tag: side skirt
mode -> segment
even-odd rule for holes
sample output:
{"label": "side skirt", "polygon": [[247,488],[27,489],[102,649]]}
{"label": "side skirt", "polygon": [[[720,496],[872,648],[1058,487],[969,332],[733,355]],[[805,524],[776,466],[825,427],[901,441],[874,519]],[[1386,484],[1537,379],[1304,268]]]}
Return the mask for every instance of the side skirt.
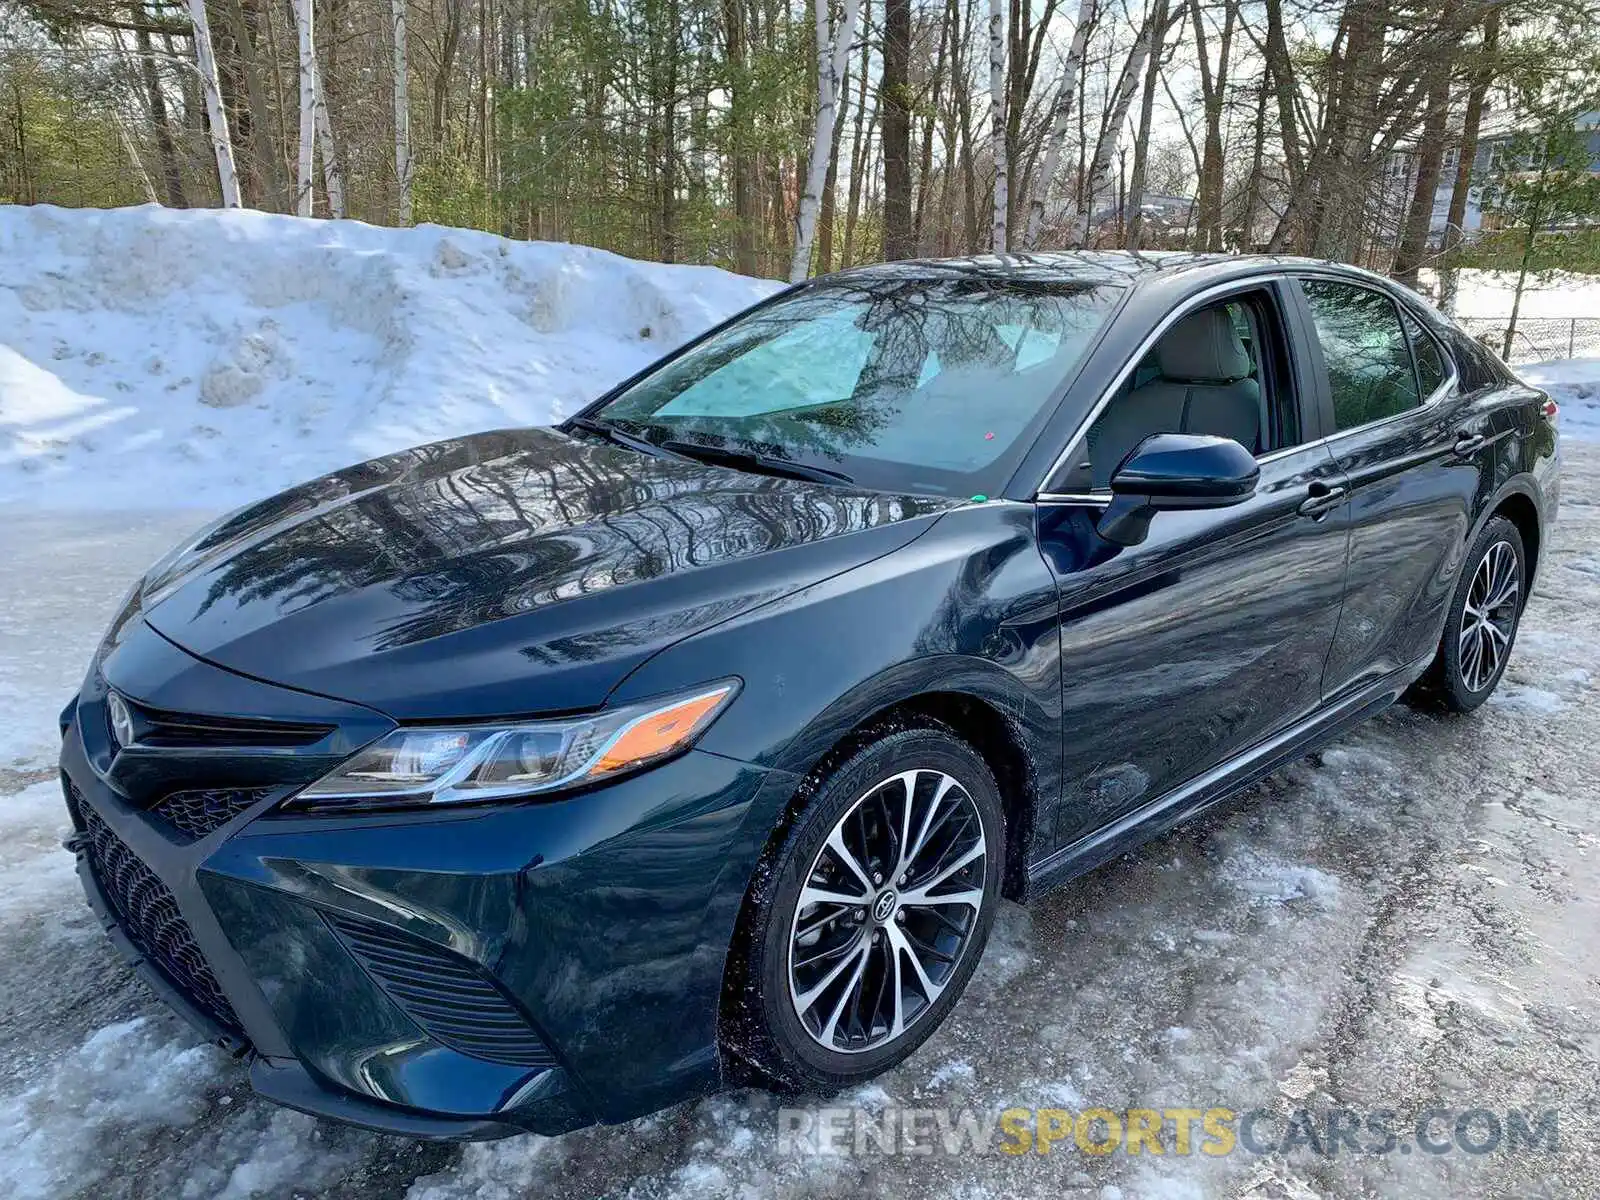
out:
{"label": "side skirt", "polygon": [[1024,899],[1029,901],[1169,830],[1234,795],[1389,707],[1427,668],[1434,654],[1426,657],[1325,705],[1312,715],[1112,823],[1090,833],[1029,866]]}

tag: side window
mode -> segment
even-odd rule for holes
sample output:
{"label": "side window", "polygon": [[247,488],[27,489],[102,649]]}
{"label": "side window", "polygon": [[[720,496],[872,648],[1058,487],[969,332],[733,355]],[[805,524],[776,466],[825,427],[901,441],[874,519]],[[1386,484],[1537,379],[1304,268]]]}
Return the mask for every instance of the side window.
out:
{"label": "side window", "polygon": [[1422,326],[1412,314],[1401,309],[1402,322],[1411,345],[1418,377],[1420,394],[1424,400],[1430,396],[1442,385],[1449,372],[1438,343]]}
{"label": "side window", "polygon": [[1232,438],[1257,455],[1299,443],[1298,412],[1274,302],[1267,291],[1252,291],[1189,313],[1166,330],[1090,426],[1069,467],[1050,482],[1052,491],[1071,493],[1105,490],[1117,468],[1142,441],[1158,432],[1204,434]]}
{"label": "side window", "polygon": [[1304,280],[1303,287],[1323,353],[1332,396],[1336,430],[1344,431],[1418,407],[1421,399],[1409,344],[1396,307],[1390,297],[1368,288],[1323,280]]}

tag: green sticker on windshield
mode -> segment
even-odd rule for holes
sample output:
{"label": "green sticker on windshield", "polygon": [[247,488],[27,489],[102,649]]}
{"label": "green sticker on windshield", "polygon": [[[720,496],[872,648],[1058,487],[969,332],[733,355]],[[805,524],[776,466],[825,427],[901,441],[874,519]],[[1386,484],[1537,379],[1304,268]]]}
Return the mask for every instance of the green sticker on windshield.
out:
{"label": "green sticker on windshield", "polygon": [[971,501],[976,502],[986,502],[988,498],[985,494],[976,494],[971,497]]}

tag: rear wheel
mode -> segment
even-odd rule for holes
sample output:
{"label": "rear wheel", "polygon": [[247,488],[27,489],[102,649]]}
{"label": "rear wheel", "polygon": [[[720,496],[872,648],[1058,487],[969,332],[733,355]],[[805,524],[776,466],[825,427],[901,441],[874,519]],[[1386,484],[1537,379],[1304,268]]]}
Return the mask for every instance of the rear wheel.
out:
{"label": "rear wheel", "polygon": [[1509,519],[1493,517],[1475,541],[1457,585],[1441,642],[1433,663],[1413,690],[1414,697],[1433,707],[1457,713],[1474,710],[1492,694],[1506,668],[1526,598],[1526,556],[1520,532]]}
{"label": "rear wheel", "polygon": [[756,1011],[748,1013],[753,1055],[766,1076],[787,1086],[824,1091],[869,1078],[901,1062],[931,1035],[957,1001],[976,965],[991,928],[1004,856],[1004,832],[998,791],[987,765],[968,745],[942,730],[912,729],[889,735],[849,757],[825,780],[777,853],[765,897],[758,888],[747,977],[754,985]]}

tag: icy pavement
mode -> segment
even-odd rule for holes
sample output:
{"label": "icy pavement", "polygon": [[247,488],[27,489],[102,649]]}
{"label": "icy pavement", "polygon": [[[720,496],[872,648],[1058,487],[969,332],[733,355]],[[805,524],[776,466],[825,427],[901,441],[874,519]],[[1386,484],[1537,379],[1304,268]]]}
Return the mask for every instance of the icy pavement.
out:
{"label": "icy pavement", "polygon": [[59,839],[66,828],[52,769],[55,721],[127,581],[199,520],[196,515],[8,515],[0,525],[0,1062],[0,1195],[11,1197],[409,1196],[417,1200],[535,1196],[984,1197],[1084,1195],[1118,1197],[1600,1196],[1596,1079],[1600,1077],[1600,913],[1594,807],[1600,788],[1600,448],[1568,445],[1564,509],[1504,685],[1485,711],[1453,722],[1395,709],[1325,751],[1274,776],[1225,813],[1155,842],[1025,910],[1004,909],[978,977],[950,1023],[903,1068],[833,1104],[963,1108],[992,1115],[1012,1106],[1235,1109],[1350,1108],[1560,1111],[1556,1150],[1377,1154],[1085,1155],[1065,1141],[1052,1154],[813,1157],[779,1152],[777,1098],[746,1091],[683,1106],[621,1128],[460,1148],[422,1145],[329,1127],[252,1099],[241,1067],[200,1043],[127,973],[89,916]]}

